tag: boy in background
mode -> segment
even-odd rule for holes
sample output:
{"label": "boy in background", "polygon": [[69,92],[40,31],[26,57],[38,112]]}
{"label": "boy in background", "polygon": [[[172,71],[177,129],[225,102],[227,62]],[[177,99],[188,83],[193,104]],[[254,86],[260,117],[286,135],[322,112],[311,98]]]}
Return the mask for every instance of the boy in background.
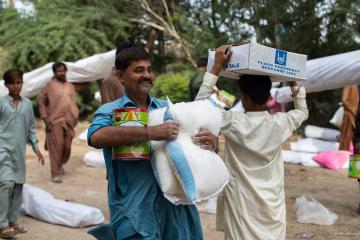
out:
{"label": "boy in background", "polygon": [[[281,145],[308,117],[308,111],[305,98],[305,89],[297,87],[296,82],[289,82],[294,100],[295,109],[286,113],[277,113],[271,116],[266,110],[266,103],[270,97],[271,81],[268,76],[242,75],[238,81],[241,99],[245,112],[223,111],[223,116],[221,132],[225,138],[225,162],[233,179],[224,189],[223,202],[218,202],[219,208],[224,210],[217,212],[218,221],[224,223],[225,240],[284,240],[286,233],[286,214],[284,184],[284,167],[281,152]],[[217,82],[219,73],[223,67],[230,60],[231,52],[225,50],[231,46],[226,45],[218,48],[215,54],[215,62],[210,73],[205,73],[204,80],[196,99],[197,100],[209,99],[213,88]],[[201,139],[209,136],[203,131],[202,135],[194,136]]]}
{"label": "boy in background", "polygon": [[36,136],[35,122],[34,117],[32,104],[29,99],[20,96],[23,83],[23,72],[16,69],[11,69],[6,71],[3,77],[6,85],[10,94],[0,99],[0,238],[11,238],[17,233],[24,233],[27,231],[25,227],[17,224],[17,220],[22,200],[22,189],[25,182],[25,148],[27,143],[31,145],[39,160],[42,165],[44,164],[44,159],[38,147],[38,140]]}

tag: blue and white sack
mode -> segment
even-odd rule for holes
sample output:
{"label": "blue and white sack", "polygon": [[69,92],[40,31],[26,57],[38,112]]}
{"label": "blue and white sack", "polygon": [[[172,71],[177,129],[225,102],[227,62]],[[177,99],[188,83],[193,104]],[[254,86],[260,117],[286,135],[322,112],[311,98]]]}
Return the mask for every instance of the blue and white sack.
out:
{"label": "blue and white sack", "polygon": [[175,121],[179,123],[180,127],[178,138],[173,141],[151,141],[154,157],[152,160],[152,164],[156,178],[165,197],[174,204],[191,204],[205,200],[221,192],[225,185],[229,182],[230,176],[226,167],[222,159],[213,151],[202,149],[192,141],[192,137],[199,128],[206,128],[215,135],[218,135],[221,127],[222,115],[221,111],[215,107],[208,101],[198,101],[186,103],[179,103],[174,105],[168,100],[169,107],[156,110],[149,113],[149,125],[152,126],[160,124],[166,121]]}

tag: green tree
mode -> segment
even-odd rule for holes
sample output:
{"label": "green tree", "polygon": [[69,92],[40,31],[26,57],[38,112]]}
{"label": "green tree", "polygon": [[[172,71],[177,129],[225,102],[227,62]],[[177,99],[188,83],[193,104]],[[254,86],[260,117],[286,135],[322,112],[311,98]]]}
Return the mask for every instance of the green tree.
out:
{"label": "green tree", "polygon": [[190,71],[184,71],[184,72],[164,74],[159,75],[156,79],[151,94],[156,97],[164,99],[168,96],[173,103],[188,101],[189,97],[188,90],[189,80],[191,73]]}
{"label": "green tree", "polygon": [[[0,68],[14,66],[22,68],[26,71],[40,66],[50,61],[59,60],[72,61],[114,48],[118,42],[125,39],[147,49],[153,57],[154,70],[161,73],[194,70],[194,60],[207,55],[208,49],[227,43],[235,43],[252,38],[265,45],[305,54],[311,59],[359,49],[360,29],[360,2],[351,0],[301,0],[289,0],[285,1],[267,0],[258,1],[252,0],[152,0],[54,0],[34,0],[36,12],[34,16],[23,16],[12,8],[0,9]],[[309,94],[308,102],[311,112],[319,113],[310,115],[310,122],[325,125],[340,99],[340,90]],[[224,79],[219,81],[219,87],[236,94],[236,81]],[[173,88],[164,88],[155,93],[162,97],[168,91],[178,99],[184,98],[172,92]],[[164,76],[171,78],[172,74],[160,76],[160,79],[154,89],[160,89],[159,81],[166,86],[176,86],[163,79]],[[179,86],[183,86],[185,74],[179,78]],[[181,92],[187,91],[181,87]]]}
{"label": "green tree", "polygon": [[[2,10],[0,16],[0,69],[4,70],[5,68],[14,67],[20,68],[26,71],[30,71],[51,61],[74,61],[98,53],[104,52],[114,48],[118,42],[129,37],[128,30],[130,25],[123,18],[126,14],[118,15],[122,10],[121,6],[117,6],[120,1],[80,1],[68,0],[60,1],[40,0],[34,2],[36,7],[35,15],[29,16],[19,13],[15,8],[7,8]],[[98,84],[94,82],[82,88],[79,92],[77,101],[80,107],[81,118],[85,118],[99,106],[94,99],[94,93],[99,89]]]}
{"label": "green tree", "polygon": [[82,4],[77,1],[68,0],[58,1],[43,0],[36,2],[36,12],[34,16],[23,17],[13,8],[8,8],[3,11],[0,17],[0,45],[6,48],[10,62],[15,66],[23,69],[27,71],[40,66],[50,61],[72,61],[80,59],[96,53],[103,52],[114,48],[115,44],[120,40],[128,37],[126,30],[128,26],[127,22],[123,20],[113,8],[107,8],[100,10],[96,4],[92,5]]}
{"label": "green tree", "polygon": [[323,17],[323,24],[326,30],[326,33],[324,37],[324,41],[321,47],[322,54],[325,56],[330,55],[341,53],[353,50],[358,50],[360,46],[360,1],[344,0],[338,0],[331,3],[327,9],[324,9],[325,13]]}

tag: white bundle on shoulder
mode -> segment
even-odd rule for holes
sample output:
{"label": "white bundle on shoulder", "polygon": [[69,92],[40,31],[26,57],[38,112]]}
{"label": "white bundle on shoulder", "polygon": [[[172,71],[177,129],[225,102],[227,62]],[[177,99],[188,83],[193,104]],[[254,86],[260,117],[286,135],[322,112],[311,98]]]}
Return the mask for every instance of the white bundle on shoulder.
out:
{"label": "white bundle on shoulder", "polygon": [[222,159],[213,151],[202,149],[192,141],[192,135],[200,128],[206,128],[215,135],[218,135],[221,127],[222,115],[221,111],[215,107],[208,101],[198,101],[186,103],[179,103],[174,105],[168,100],[169,107],[156,110],[149,113],[149,125],[152,126],[160,124],[168,120],[173,120],[179,123],[180,132],[177,139],[173,141],[151,141],[151,145],[154,152],[154,157],[152,160],[152,164],[156,178],[165,197],[174,204],[192,204],[209,198],[221,192],[230,179],[229,173]]}

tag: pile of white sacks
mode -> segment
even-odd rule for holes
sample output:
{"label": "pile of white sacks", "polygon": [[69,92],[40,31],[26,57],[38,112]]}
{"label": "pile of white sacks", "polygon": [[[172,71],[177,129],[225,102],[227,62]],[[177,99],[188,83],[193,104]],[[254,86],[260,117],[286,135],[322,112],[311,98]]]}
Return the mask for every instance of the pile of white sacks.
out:
{"label": "pile of white sacks", "polygon": [[347,168],[348,166],[350,152],[346,151],[338,151],[339,147],[339,143],[340,131],[328,128],[323,128],[311,125],[305,126],[305,138],[294,142],[290,142],[290,150],[282,150],[284,162],[290,163],[301,164],[305,166],[320,167],[327,167],[336,170],[340,168]]}

